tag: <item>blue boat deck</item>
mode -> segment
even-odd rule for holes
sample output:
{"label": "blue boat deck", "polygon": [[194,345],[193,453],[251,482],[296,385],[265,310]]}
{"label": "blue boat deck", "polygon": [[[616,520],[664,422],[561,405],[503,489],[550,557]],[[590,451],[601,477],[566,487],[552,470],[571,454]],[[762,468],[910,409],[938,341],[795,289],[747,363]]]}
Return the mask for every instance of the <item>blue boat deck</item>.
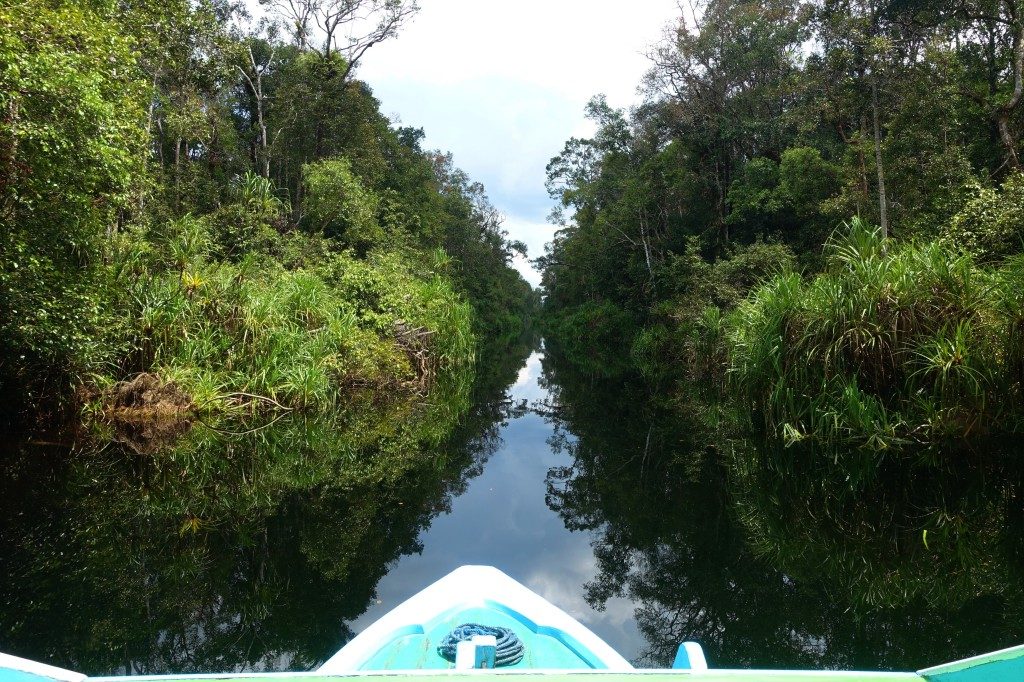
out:
{"label": "blue boat deck", "polygon": [[359,669],[364,670],[398,670],[421,669],[433,670],[448,669],[454,666],[437,653],[437,648],[445,636],[456,626],[466,623],[479,623],[511,629],[526,646],[523,660],[508,668],[553,668],[569,670],[599,669],[606,667],[590,654],[588,650],[563,632],[540,627],[520,614],[496,604],[490,604],[481,608],[460,609],[420,625],[411,625],[384,646]]}

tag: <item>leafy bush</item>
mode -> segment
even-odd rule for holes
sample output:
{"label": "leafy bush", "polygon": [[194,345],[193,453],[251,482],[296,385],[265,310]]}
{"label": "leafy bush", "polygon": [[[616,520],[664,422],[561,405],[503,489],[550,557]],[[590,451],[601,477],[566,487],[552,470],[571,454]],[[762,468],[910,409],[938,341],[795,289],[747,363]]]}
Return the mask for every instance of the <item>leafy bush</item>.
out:
{"label": "leafy bush", "polygon": [[839,191],[839,170],[835,165],[825,160],[819,150],[811,147],[794,147],[785,150],[782,154],[778,172],[779,178],[779,194],[800,220],[810,220],[822,213],[822,204]]}
{"label": "leafy bush", "polygon": [[302,170],[307,193],[303,205],[306,221],[311,230],[338,239],[350,246],[364,250],[382,242],[384,234],[376,219],[378,198],[372,191],[366,188],[352,170],[351,163],[345,157],[337,157],[305,165]]}
{"label": "leafy bush", "polygon": [[630,360],[627,350],[636,328],[636,320],[632,314],[609,301],[599,302],[588,302],[556,316],[552,316],[547,322],[549,342],[557,347],[573,364],[584,370],[607,376],[616,376],[629,368]]}
{"label": "leafy bush", "polygon": [[704,307],[708,305],[731,309],[742,300],[750,289],[774,275],[794,268],[796,263],[792,250],[782,243],[757,241],[747,246],[736,246],[723,257],[710,263],[702,258],[697,240],[691,239],[683,255],[671,254],[660,272],[659,286],[680,303],[675,308],[684,308],[697,313]]}
{"label": "leafy bush", "polygon": [[[116,25],[89,3],[6,3],[0,9],[0,148],[0,384],[12,387],[2,398],[12,397],[14,387],[26,388],[32,401],[44,393],[60,393],[95,350],[90,336],[97,317],[97,294],[92,287],[96,264],[101,260],[104,234],[115,229],[117,213],[131,202],[143,149],[144,94],[130,40],[120,34]],[[60,385],[40,386],[48,378]]]}
{"label": "leafy bush", "polygon": [[237,263],[204,261],[204,221],[189,218],[178,222],[171,238],[157,241],[152,251],[127,241],[108,283],[115,296],[108,306],[120,312],[120,323],[111,326],[104,341],[117,372],[100,371],[96,379],[102,386],[134,372],[151,371],[174,380],[200,404],[217,409],[216,400],[241,393],[263,396],[289,407],[321,411],[329,409],[358,387],[383,387],[422,390],[445,371],[465,374],[472,361],[475,341],[470,331],[470,310],[446,280],[428,273],[415,272],[400,254],[378,254],[366,262],[341,253],[332,253],[312,267],[289,270],[271,261],[249,258]]}
{"label": "leafy bush", "polygon": [[762,412],[769,428],[791,441],[813,436],[826,440],[849,441],[881,449],[897,443],[972,436],[994,431],[1016,431],[1020,425],[1021,353],[1020,260],[1012,261],[1001,273],[984,271],[971,256],[938,243],[897,245],[880,237],[880,233],[855,220],[848,232],[835,235],[826,248],[828,270],[807,283],[796,273],[783,274],[756,290],[731,318],[731,383],[746,406]]}
{"label": "leafy bush", "polygon": [[840,190],[839,171],[835,165],[823,158],[819,150],[809,147],[793,147],[783,151],[779,164],[765,157],[756,157],[747,162],[729,188],[728,197],[730,212],[726,218],[726,223],[735,227],[738,236],[773,235],[800,246],[802,251],[816,249],[828,234],[822,230],[830,221],[831,209],[829,200],[834,198]]}
{"label": "leafy bush", "polygon": [[235,24],[239,7],[206,2],[136,3],[25,0],[0,9],[0,387],[0,414],[26,414],[146,371],[156,386],[171,378],[201,399],[245,391],[303,409],[326,409],[354,386],[376,386],[422,393],[436,379],[464,385],[471,377],[476,332],[516,336],[536,298],[511,265],[514,249],[480,186],[445,159],[419,148],[420,131],[393,128],[367,87],[352,78],[341,54],[322,56],[269,36],[242,35]]}
{"label": "leafy bush", "polygon": [[757,241],[748,246],[737,246],[725,257],[710,263],[703,259],[696,240],[691,240],[684,254],[671,256],[661,272],[660,285],[664,291],[673,291],[672,297],[655,307],[652,312],[655,319],[662,321],[651,329],[657,333],[637,335],[633,353],[645,375],[651,377],[668,369],[707,386],[720,387],[727,366],[726,351],[726,312],[735,308],[751,289],[778,273],[788,271],[795,267],[794,253],[784,244]]}
{"label": "leafy bush", "polygon": [[997,262],[1024,249],[1024,174],[1018,173],[1009,177],[999,189],[976,186],[974,197],[951,219],[942,236],[942,240],[953,248],[967,249],[979,262]]}

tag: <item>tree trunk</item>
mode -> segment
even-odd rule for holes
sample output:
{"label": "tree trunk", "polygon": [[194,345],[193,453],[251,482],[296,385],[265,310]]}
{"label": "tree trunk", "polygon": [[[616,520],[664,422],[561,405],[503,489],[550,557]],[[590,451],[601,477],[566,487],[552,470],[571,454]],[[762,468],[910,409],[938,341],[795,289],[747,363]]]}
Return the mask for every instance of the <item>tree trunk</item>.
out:
{"label": "tree trunk", "polygon": [[1014,58],[1012,64],[1014,83],[1014,88],[1010,99],[996,109],[994,116],[1000,138],[1007,151],[1007,162],[1013,170],[1020,170],[1021,167],[1017,150],[1017,143],[1010,128],[1010,118],[1024,95],[1024,19],[1017,17],[1015,11],[1011,14],[1016,25],[1016,30],[1014,34],[1013,51]]}
{"label": "tree trunk", "polygon": [[157,119],[156,124],[158,132],[157,141],[158,159],[161,173],[165,172],[166,163],[165,156],[165,152],[164,148],[165,144],[164,132],[162,120]]}
{"label": "tree trunk", "polygon": [[1007,151],[1007,162],[1010,167],[1015,170],[1020,170],[1021,167],[1016,148],[1016,142],[1010,129],[1009,122],[1010,114],[1001,107],[996,116],[997,129],[1002,142]]}
{"label": "tree trunk", "polygon": [[650,279],[653,285],[654,279],[651,249],[649,241],[646,219],[641,212],[638,212],[639,223],[640,227],[641,241],[644,252],[646,265]]}
{"label": "tree trunk", "polygon": [[174,162],[174,177],[175,199],[175,206],[180,208],[180,179],[181,173],[180,169],[181,153],[181,149],[183,141],[180,137],[175,139]]}
{"label": "tree trunk", "polygon": [[270,161],[269,147],[266,127],[263,121],[262,113],[261,111],[260,120],[260,124],[262,135],[262,175],[265,179],[269,179]]}
{"label": "tree trunk", "polygon": [[865,150],[868,135],[867,128],[866,113],[861,112],[860,121],[860,135],[857,148],[860,169],[861,191],[860,190],[861,197],[858,201],[858,217],[865,210],[870,203],[870,191]]}
{"label": "tree trunk", "polygon": [[876,75],[872,73],[872,110],[874,134],[874,142],[876,166],[878,179],[879,211],[880,224],[883,238],[888,238],[888,215],[884,171],[882,159],[880,126],[879,121],[877,85]]}
{"label": "tree trunk", "polygon": [[723,248],[729,243],[729,235],[728,224],[726,220],[726,195],[725,184],[722,177],[723,173],[722,164],[720,160],[716,160],[715,167],[716,207],[717,218],[720,228],[720,234],[722,241],[721,247]]}
{"label": "tree trunk", "polygon": [[[146,142],[143,153],[143,163],[147,164],[152,154],[153,138],[152,132],[155,118],[156,98],[156,94],[158,82],[158,71],[155,70],[152,81],[152,90],[150,93],[150,98],[147,115]],[[145,205],[146,193],[144,188],[140,183],[137,204],[137,208],[140,214],[144,211]]]}
{"label": "tree trunk", "polygon": [[249,85],[256,102],[257,118],[257,125],[259,133],[259,150],[256,155],[256,160],[262,178],[269,179],[270,158],[268,133],[265,120],[264,105],[265,99],[262,86],[262,77],[265,72],[273,64],[274,52],[272,52],[266,66],[258,66],[252,50],[249,46],[248,54],[253,73],[252,78],[241,67],[237,67]]}

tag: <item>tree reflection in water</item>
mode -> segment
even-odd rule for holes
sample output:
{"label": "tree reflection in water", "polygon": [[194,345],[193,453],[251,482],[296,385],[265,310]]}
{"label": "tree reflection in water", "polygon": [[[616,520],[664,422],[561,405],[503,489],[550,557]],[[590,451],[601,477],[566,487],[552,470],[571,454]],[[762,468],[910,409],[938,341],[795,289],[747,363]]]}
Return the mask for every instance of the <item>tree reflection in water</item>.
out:
{"label": "tree reflection in water", "polygon": [[543,369],[554,403],[542,407],[556,430],[551,443],[571,455],[572,465],[549,472],[548,502],[570,528],[592,530],[599,574],[585,587],[589,603],[599,609],[615,596],[635,601],[637,624],[649,645],[641,664],[668,665],[680,641],[691,639],[703,644],[712,666],[912,669],[1024,641],[1021,458],[1010,451],[902,453],[815,452],[807,448],[771,449],[740,437],[714,404],[698,395],[668,400],[634,376],[601,377],[581,374],[549,348]]}
{"label": "tree reflection in water", "polygon": [[470,403],[466,392],[434,390],[427,400],[356,400],[344,413],[324,422],[288,418],[255,433],[230,437],[200,425],[169,443],[147,442],[134,433],[127,444],[94,439],[73,447],[23,442],[0,454],[0,535],[5,539],[0,564],[0,650],[94,674],[310,669],[335,652],[352,634],[345,623],[359,617],[374,596],[377,583],[397,557],[420,550],[417,537],[481,469],[498,442],[496,425],[515,409],[505,394],[532,345],[527,341],[512,348],[493,349],[482,361],[493,360],[478,376]]}

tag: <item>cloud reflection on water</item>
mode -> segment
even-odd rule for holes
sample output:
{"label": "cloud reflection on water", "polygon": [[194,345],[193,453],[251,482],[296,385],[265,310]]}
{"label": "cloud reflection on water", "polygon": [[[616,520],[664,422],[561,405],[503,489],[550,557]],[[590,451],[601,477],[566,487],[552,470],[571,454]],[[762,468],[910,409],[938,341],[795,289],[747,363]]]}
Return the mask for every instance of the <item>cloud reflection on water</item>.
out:
{"label": "cloud reflection on water", "polygon": [[[580,620],[627,658],[634,658],[645,645],[633,620],[633,604],[626,599],[611,599],[603,612],[594,611],[585,600],[584,585],[598,573],[591,545],[592,533],[568,531],[561,518],[547,507],[545,480],[550,468],[569,464],[567,453],[553,453],[547,442],[553,428],[540,416],[530,411],[501,429],[502,445],[488,460],[482,474],[470,482],[466,492],[452,502],[451,513],[438,518],[420,537],[423,553],[402,557],[377,587],[378,601],[351,625],[357,633],[412,595],[461,565],[478,564],[495,566]],[[526,362],[509,394],[514,401],[544,399],[548,392],[537,383],[541,370],[541,354],[534,352]]]}

